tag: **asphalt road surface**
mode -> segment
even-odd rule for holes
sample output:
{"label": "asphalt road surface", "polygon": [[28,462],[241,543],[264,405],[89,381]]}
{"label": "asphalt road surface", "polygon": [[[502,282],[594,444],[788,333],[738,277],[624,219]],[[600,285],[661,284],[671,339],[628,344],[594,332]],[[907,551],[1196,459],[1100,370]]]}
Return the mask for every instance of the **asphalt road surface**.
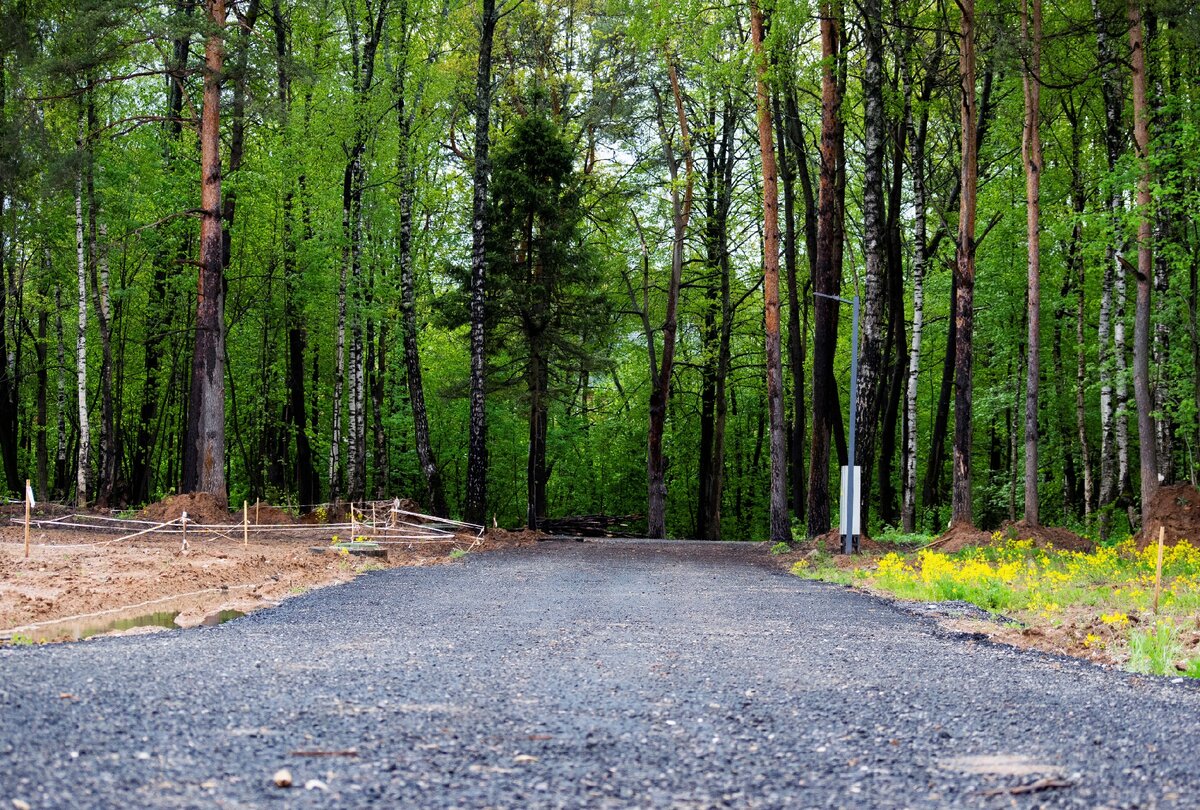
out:
{"label": "asphalt road surface", "polygon": [[[1200,692],[1193,684],[1132,675],[1062,658],[1017,651],[940,630],[934,622],[870,597],[792,577],[767,567],[762,546],[563,542],[470,557],[453,565],[380,571],[217,627],[0,652],[0,806],[59,807],[876,807],[1200,807]],[[275,787],[273,774],[288,768],[294,786]]]}

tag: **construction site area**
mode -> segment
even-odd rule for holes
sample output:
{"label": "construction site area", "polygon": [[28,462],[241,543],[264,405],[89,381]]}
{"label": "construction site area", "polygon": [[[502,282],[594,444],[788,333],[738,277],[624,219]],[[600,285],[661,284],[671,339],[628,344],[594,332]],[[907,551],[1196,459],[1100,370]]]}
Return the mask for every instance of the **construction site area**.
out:
{"label": "construction site area", "polygon": [[319,587],[344,582],[363,573],[387,567],[449,564],[466,554],[494,547],[532,542],[528,536],[422,514],[416,504],[403,500],[318,505],[302,514],[263,503],[247,503],[235,512],[207,494],[171,496],[134,514],[77,510],[60,504],[7,504],[0,532],[0,643],[21,644],[83,639],[101,635],[144,633],[219,623]]}

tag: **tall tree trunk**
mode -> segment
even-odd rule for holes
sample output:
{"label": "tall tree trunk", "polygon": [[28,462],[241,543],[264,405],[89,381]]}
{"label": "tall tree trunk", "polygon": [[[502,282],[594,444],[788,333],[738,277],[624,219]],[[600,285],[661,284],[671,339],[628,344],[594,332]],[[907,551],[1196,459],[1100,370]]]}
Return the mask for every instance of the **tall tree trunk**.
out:
{"label": "tall tree trunk", "polygon": [[56,497],[64,499],[69,488],[68,476],[69,440],[67,429],[67,376],[66,345],[63,315],[62,289],[60,284],[56,284],[54,290],[57,372],[56,376],[57,398],[57,418],[56,422],[57,438],[54,481],[54,493]]}
{"label": "tall tree trunk", "polygon": [[495,0],[482,0],[482,10],[475,94],[475,140],[474,149],[472,255],[470,292],[470,337],[471,351],[467,489],[464,509],[467,520],[483,524],[487,505],[487,439],[485,401],[486,360],[485,356],[486,242],[488,197],[491,94],[492,52],[494,33],[498,17]]}
{"label": "tall tree trunk", "polygon": [[[349,247],[348,242],[343,245],[343,256],[341,262],[337,301],[337,318],[334,354],[334,382],[331,409],[331,437],[328,462],[328,476],[329,498],[331,502],[337,503],[344,494],[342,471],[341,451],[344,438],[342,426],[346,355],[348,257]],[[350,179],[347,171],[343,185],[343,231],[349,231],[350,213]]]}
{"label": "tall tree trunk", "polygon": [[[1106,201],[1112,231],[1107,249],[1107,260],[1103,276],[1098,328],[1098,363],[1100,371],[1100,416],[1101,424],[1099,504],[1101,514],[1100,531],[1102,537],[1107,537],[1111,516],[1108,507],[1113,504],[1124,485],[1127,463],[1127,442],[1124,438],[1127,419],[1125,415],[1124,267],[1117,258],[1122,248],[1121,230],[1122,208],[1121,198],[1110,185],[1106,190]],[[1107,32],[1107,22],[1098,0],[1092,1],[1101,73],[1101,89],[1105,112],[1105,137],[1107,164],[1110,174],[1115,174],[1124,139],[1123,117],[1124,93],[1120,65]]]}
{"label": "tall tree trunk", "polygon": [[[905,410],[905,438],[902,522],[905,533],[913,533],[916,528],[916,501],[918,433],[917,416],[919,375],[924,318],[924,281],[928,260],[926,169],[926,148],[928,128],[928,102],[931,97],[937,68],[941,62],[941,42],[940,37],[935,52],[927,64],[920,99],[919,123],[914,127],[911,118],[912,106],[907,107],[913,194],[914,220],[912,252],[913,316]],[[946,348],[949,355],[954,341],[952,334]],[[929,502],[927,489],[925,504]]]}
{"label": "tall tree trunk", "polygon": [[1073,101],[1064,100],[1062,106],[1071,130],[1070,160],[1071,172],[1070,196],[1074,222],[1068,249],[1066,272],[1074,279],[1076,300],[1075,314],[1076,360],[1075,414],[1076,420],[1076,437],[1079,443],[1083,490],[1082,495],[1084,519],[1090,519],[1095,489],[1094,485],[1090,443],[1088,437],[1085,401],[1087,364],[1085,335],[1086,313],[1086,277],[1083,250],[1083,216],[1086,206],[1086,193],[1083,180],[1082,153],[1083,130],[1079,125],[1079,112]]}
{"label": "tall tree trunk", "polygon": [[[38,314],[35,347],[36,375],[36,435],[35,444],[36,484],[37,498],[43,501],[48,500],[49,462],[48,435],[48,353],[50,310],[48,304],[48,287],[43,283],[41,290],[42,303]],[[44,252],[43,271],[47,280],[52,270],[48,246]]]}
{"label": "tall tree trunk", "polygon": [[[801,289],[798,268],[795,202],[795,182],[798,164],[807,159],[800,142],[792,141],[788,133],[790,126],[788,119],[791,108],[789,103],[786,114],[776,97],[774,107],[784,204],[784,228],[783,249],[788,291],[788,364],[792,387],[792,419],[788,428],[789,476],[791,487],[791,509],[796,518],[803,519],[806,506],[805,498],[806,476],[804,454],[806,397],[804,379],[806,336],[801,327]],[[790,99],[792,91],[790,87],[787,92]]]}
{"label": "tall tree trunk", "polygon": [[107,255],[107,235],[105,225],[99,225],[100,244],[93,240],[92,284],[93,290],[93,302],[101,343],[100,395],[101,399],[101,429],[99,453],[99,478],[96,495],[97,507],[108,508],[115,489],[118,453],[113,394],[113,364],[111,302],[109,288],[109,271]]}
{"label": "tall tree trunk", "polygon": [[[8,298],[6,285],[0,282],[0,457],[2,461],[7,489],[14,493],[22,492],[17,463],[18,440],[17,425],[18,379],[6,360],[9,356],[7,332],[2,326],[6,321],[8,307],[14,305]],[[7,87],[7,41],[0,43],[0,126],[6,123]],[[7,264],[7,236],[4,230],[7,198],[6,194],[0,192],[0,277]]]}
{"label": "tall tree trunk", "polygon": [[[841,288],[840,245],[842,237],[839,193],[844,187],[839,181],[842,128],[840,117],[841,96],[835,71],[841,48],[841,9],[835,0],[824,0],[821,4],[820,27],[822,54],[822,113],[820,146],[821,160],[818,197],[816,257],[814,277],[815,292],[827,295],[839,295]],[[830,436],[834,423],[841,423],[840,411],[836,410],[835,381],[832,365],[836,348],[839,311],[838,302],[820,296],[814,303],[814,336],[812,406],[813,410],[808,492],[807,533],[811,538],[828,532],[831,524],[829,473]]]}
{"label": "tall tree trunk", "polygon": [[866,61],[863,79],[864,107],[864,140],[863,223],[866,272],[863,306],[861,354],[858,369],[856,459],[850,463],[860,464],[863,470],[861,489],[861,520],[864,531],[869,534],[871,493],[875,456],[875,446],[880,408],[883,363],[885,275],[887,264],[887,245],[883,182],[885,119],[883,99],[883,69],[882,16],[880,0],[865,0],[863,8]]}
{"label": "tall tree trunk", "polygon": [[[662,448],[676,345],[677,311],[686,244],[686,238],[693,200],[694,180],[692,149],[681,84],[673,57],[669,52],[665,57],[679,131],[679,145],[681,156],[676,155],[672,139],[668,135],[660,104],[660,134],[671,178],[672,223],[673,227],[671,269],[665,318],[662,331],[663,343],[661,358],[656,372],[653,366],[653,350],[651,346],[652,366],[649,412],[647,466],[648,494],[647,520],[649,538],[662,538],[666,536],[665,502],[667,492],[665,478],[666,463]],[[684,174],[680,191],[680,156]]]}
{"label": "tall tree trunk", "polygon": [[1139,443],[1141,514],[1143,527],[1148,525],[1151,501],[1159,485],[1155,420],[1153,412],[1154,402],[1150,389],[1149,368],[1151,318],[1151,290],[1153,271],[1151,248],[1151,169],[1148,158],[1149,138],[1146,69],[1141,14],[1138,0],[1129,0],[1128,9],[1134,125],[1134,143],[1140,169],[1137,187],[1138,225],[1137,243],[1139,248],[1135,273],[1137,282],[1134,345],[1134,391],[1137,408]]}
{"label": "tall tree trunk", "polygon": [[[282,243],[285,297],[284,318],[288,344],[288,360],[286,366],[286,383],[288,391],[286,421],[290,426],[296,447],[295,465],[293,479],[297,487],[299,502],[309,507],[316,502],[319,484],[306,424],[305,379],[304,360],[307,332],[303,324],[298,299],[301,277],[297,262],[297,249],[295,233],[295,195],[292,180],[289,176],[283,198],[282,227]],[[277,90],[281,111],[281,127],[288,147],[293,143],[289,126],[292,101],[290,64],[292,57],[289,21],[285,18],[280,0],[272,0],[272,15],[277,61]]]}
{"label": "tall tree trunk", "polygon": [[[78,421],[80,438],[77,452],[76,483],[76,502],[79,507],[86,507],[90,490],[90,431],[87,402],[87,283],[89,260],[85,231],[85,220],[83,202],[84,170],[81,166],[76,175],[75,198],[77,277],[77,301],[78,323],[76,348]],[[82,157],[87,137],[84,113],[80,109],[76,145]]]}
{"label": "tall tree trunk", "polygon": [[530,343],[531,351],[527,371],[527,391],[529,398],[529,449],[527,461],[527,526],[531,529],[537,529],[546,515],[546,487],[548,476],[546,457],[546,445],[548,429],[548,393],[549,371],[545,349],[539,336],[532,336]]}
{"label": "tall tree trunk", "polygon": [[226,10],[224,0],[206,0],[206,11],[213,27],[206,42],[203,99],[200,137],[202,174],[200,256],[194,346],[183,471],[183,492],[208,492],[222,502],[226,502],[225,462],[224,297],[219,108],[223,58],[222,30],[225,24]]}
{"label": "tall tree trunk", "polygon": [[697,537],[718,541],[721,536],[721,502],[725,476],[724,440],[726,383],[728,373],[730,308],[729,277],[728,215],[732,205],[736,111],[730,100],[725,99],[718,125],[715,108],[710,112],[709,125],[714,137],[706,145],[706,178],[704,243],[708,268],[712,275],[708,283],[704,323],[705,346],[702,388],[699,494],[697,508]]}
{"label": "tall tree trunk", "polygon": [[1028,261],[1027,286],[1027,334],[1028,356],[1025,405],[1024,443],[1025,455],[1024,484],[1024,521],[1031,526],[1040,526],[1038,486],[1039,464],[1039,439],[1038,406],[1040,366],[1040,180],[1042,169],[1042,150],[1040,140],[1040,71],[1042,24],[1042,0],[1022,0],[1022,39],[1027,50],[1025,71],[1023,79],[1025,111],[1022,151],[1026,181]]}
{"label": "tall tree trunk", "polygon": [[410,146],[406,138],[401,145],[401,161],[405,163],[400,172],[402,186],[400,194],[400,230],[398,256],[401,291],[401,326],[407,385],[414,426],[414,436],[417,453],[425,485],[426,504],[437,516],[449,515],[440,468],[433,451],[425,402],[422,371],[417,338],[416,299],[416,285],[412,246],[413,179],[407,164],[407,150]]}
{"label": "tall tree trunk", "polygon": [[955,271],[957,283],[954,313],[956,335],[955,364],[955,416],[952,515],[952,526],[972,526],[971,459],[972,441],[973,329],[973,300],[975,273],[975,244],[977,165],[975,64],[975,0],[964,0],[961,4],[959,77],[961,94],[961,186],[957,256]]}
{"label": "tall tree trunk", "polygon": [[117,453],[115,416],[112,392],[113,384],[113,363],[107,246],[106,231],[104,225],[98,225],[98,206],[95,190],[95,150],[93,138],[98,129],[94,92],[89,90],[86,94],[86,138],[82,155],[85,187],[89,252],[88,270],[92,292],[92,302],[101,348],[100,383],[99,399],[100,423],[97,459],[98,463],[95,492],[96,505],[101,508],[108,507],[115,485]]}
{"label": "tall tree trunk", "polygon": [[786,485],[787,457],[786,423],[784,419],[779,287],[779,260],[780,238],[778,218],[778,186],[769,92],[767,88],[767,57],[765,52],[763,15],[756,1],[751,0],[751,31],[756,60],[757,119],[763,178],[765,347],[768,407],[770,430],[770,540],[776,543],[790,540]]}

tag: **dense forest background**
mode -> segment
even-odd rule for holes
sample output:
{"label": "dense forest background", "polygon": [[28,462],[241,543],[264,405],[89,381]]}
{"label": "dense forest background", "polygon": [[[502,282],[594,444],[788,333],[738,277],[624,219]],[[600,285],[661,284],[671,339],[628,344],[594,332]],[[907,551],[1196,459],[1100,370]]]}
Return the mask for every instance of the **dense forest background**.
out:
{"label": "dense forest background", "polygon": [[845,460],[851,311],[813,293],[863,298],[857,442],[871,533],[890,525],[937,533],[954,517],[988,528],[1016,518],[1118,534],[1138,525],[1143,499],[1161,482],[1196,480],[1200,435],[1200,337],[1197,333],[1200,15],[1186,2],[1006,0],[879,0],[710,5],[686,0],[258,0],[174,2],[1,0],[0,30],[0,453],[10,494],[32,477],[40,497],[120,507],[195,488],[289,504],[410,495],[428,508],[518,525],[570,514],[646,515],[652,535],[779,539],[779,518],[815,535],[836,521],[836,467]]}

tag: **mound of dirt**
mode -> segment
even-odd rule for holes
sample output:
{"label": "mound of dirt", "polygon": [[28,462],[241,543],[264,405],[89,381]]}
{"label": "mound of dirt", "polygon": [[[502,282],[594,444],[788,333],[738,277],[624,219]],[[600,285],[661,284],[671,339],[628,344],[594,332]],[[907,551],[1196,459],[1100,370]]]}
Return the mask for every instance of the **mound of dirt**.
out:
{"label": "mound of dirt", "polygon": [[1094,543],[1066,529],[1056,527],[1040,526],[1031,526],[1023,521],[1013,523],[1007,523],[1001,527],[1001,533],[1006,539],[1021,540],[1031,539],[1036,547],[1044,549],[1052,546],[1054,549],[1063,550],[1091,552],[1094,548]]}
{"label": "mound of dirt", "polygon": [[990,533],[976,528],[972,526],[960,524],[949,529],[929,546],[943,553],[953,553],[969,547],[988,545],[993,541]]}
{"label": "mound of dirt", "polygon": [[[516,530],[508,530],[494,527],[486,530],[485,535],[485,546],[522,546],[531,545],[546,538],[548,536],[535,530],[524,529]],[[475,534],[467,532],[462,532],[456,536],[468,542],[475,540]]]}
{"label": "mound of dirt", "polygon": [[[801,544],[800,549],[807,551],[822,551],[832,554],[841,554],[843,549],[843,536],[836,528],[826,533]],[[876,542],[866,535],[859,535],[859,553],[873,555],[880,555],[885,554],[895,549]]]}
{"label": "mound of dirt", "polygon": [[1164,542],[1168,545],[1173,545],[1184,539],[1195,545],[1200,545],[1200,490],[1190,484],[1177,484],[1166,486],[1160,486],[1151,500],[1147,524],[1138,538],[1141,544],[1157,542],[1160,527],[1165,529]]}
{"label": "mound of dirt", "polygon": [[217,525],[234,523],[233,518],[227,507],[226,501],[208,493],[189,493],[168,497],[143,509],[138,516],[142,519],[166,522],[177,519],[186,511],[189,520],[202,524]]}
{"label": "mound of dirt", "polygon": [[[293,525],[298,521],[284,509],[263,503],[256,504],[250,504],[247,509],[249,522],[253,525]],[[241,510],[238,510],[238,517],[241,517]]]}

